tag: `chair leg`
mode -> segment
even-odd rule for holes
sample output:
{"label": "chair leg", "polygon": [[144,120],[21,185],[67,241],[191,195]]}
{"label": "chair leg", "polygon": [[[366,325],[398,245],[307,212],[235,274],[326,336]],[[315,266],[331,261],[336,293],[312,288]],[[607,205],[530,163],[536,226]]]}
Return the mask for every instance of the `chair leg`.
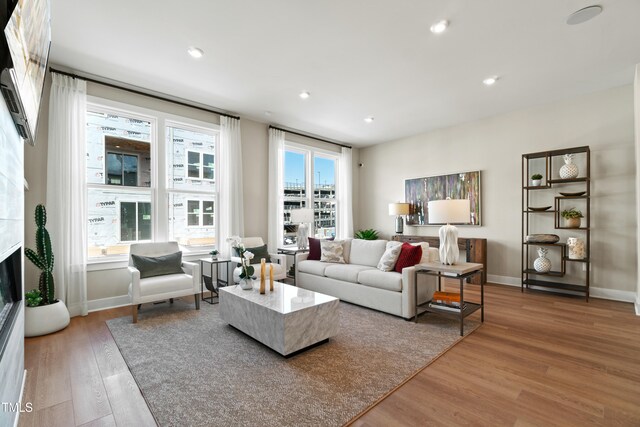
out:
{"label": "chair leg", "polygon": [[194,295],[196,310],[200,310],[200,294],[194,294]]}
{"label": "chair leg", "polygon": [[138,319],[138,311],[139,305],[132,305],[132,315],[133,323],[137,323]]}
{"label": "chair leg", "polygon": [[174,303],[174,299],[172,298],[170,298],[170,304],[173,304]]}

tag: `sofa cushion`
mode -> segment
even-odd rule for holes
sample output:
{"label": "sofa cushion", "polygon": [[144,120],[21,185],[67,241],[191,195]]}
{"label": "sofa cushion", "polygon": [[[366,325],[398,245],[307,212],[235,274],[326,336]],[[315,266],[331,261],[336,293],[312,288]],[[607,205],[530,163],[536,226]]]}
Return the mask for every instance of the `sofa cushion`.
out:
{"label": "sofa cushion", "polygon": [[351,243],[353,239],[352,238],[348,238],[343,240],[343,256],[345,260],[345,263],[349,264],[350,262]]}
{"label": "sofa cushion", "polygon": [[377,269],[361,271],[358,275],[358,283],[366,286],[398,292],[402,291],[402,274],[393,271],[389,272],[384,272]]}
{"label": "sofa cushion", "polygon": [[363,265],[372,267],[376,267],[386,249],[387,240],[372,240],[352,239],[351,244],[349,262],[351,264]]}
{"label": "sofa cushion", "polygon": [[313,260],[305,260],[297,263],[296,266],[298,271],[300,272],[312,274],[320,276],[324,276],[325,269],[330,265],[324,262]]}
{"label": "sofa cushion", "polygon": [[161,295],[167,293],[190,289],[194,286],[192,277],[183,273],[181,274],[173,274],[146,278],[140,280],[140,295],[141,297],[153,295]]}
{"label": "sofa cushion", "polygon": [[140,278],[143,279],[149,277],[174,274],[181,274],[185,272],[181,269],[182,259],[182,252],[178,251],[178,252],[161,256],[154,257],[131,254],[131,260],[134,267],[140,271]]}
{"label": "sofa cushion", "polygon": [[332,278],[338,280],[350,282],[354,283],[358,283],[358,276],[360,272],[367,270],[376,269],[368,266],[357,265],[351,264],[329,264],[326,268],[324,273],[326,277]]}
{"label": "sofa cushion", "polygon": [[392,271],[400,255],[403,244],[401,242],[393,241],[388,241],[386,245],[386,249],[378,263],[377,268],[382,271]]}
{"label": "sofa cushion", "polygon": [[[414,266],[419,263],[422,263],[421,259],[424,259],[422,252],[422,247],[419,245],[415,245],[404,243],[401,248],[401,251],[396,264],[394,271],[401,273],[403,268]],[[428,248],[427,250],[427,261],[428,259]]]}
{"label": "sofa cushion", "polygon": [[344,264],[345,262],[343,254],[343,250],[342,241],[333,241],[323,240],[320,242],[321,250],[321,257],[320,261],[325,262],[336,263],[340,263]]}
{"label": "sofa cushion", "polygon": [[[267,262],[270,260],[270,256],[268,252],[267,244],[255,247],[246,247],[245,250],[252,253],[255,256],[250,260],[250,264],[260,264],[263,257]],[[239,257],[238,249],[234,247],[233,249],[235,256]]]}

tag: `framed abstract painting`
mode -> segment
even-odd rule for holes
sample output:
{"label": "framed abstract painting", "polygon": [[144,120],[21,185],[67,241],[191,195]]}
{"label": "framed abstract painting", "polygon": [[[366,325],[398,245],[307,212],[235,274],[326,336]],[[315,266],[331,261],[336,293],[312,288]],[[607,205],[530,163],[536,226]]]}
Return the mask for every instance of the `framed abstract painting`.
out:
{"label": "framed abstract painting", "polygon": [[468,199],[470,203],[470,216],[469,221],[461,225],[481,225],[481,176],[480,171],[472,171],[451,174],[411,179],[405,180],[405,201],[410,204],[410,213],[407,217],[406,225],[442,225],[429,223],[428,202],[434,200],[443,200],[448,197],[452,199]]}

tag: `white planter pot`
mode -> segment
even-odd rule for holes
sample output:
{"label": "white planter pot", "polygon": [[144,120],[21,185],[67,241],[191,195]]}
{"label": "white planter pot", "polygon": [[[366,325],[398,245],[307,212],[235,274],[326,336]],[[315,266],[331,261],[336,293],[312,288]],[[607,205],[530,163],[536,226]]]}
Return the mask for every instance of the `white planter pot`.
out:
{"label": "white planter pot", "polygon": [[534,186],[540,186],[542,184],[542,180],[541,179],[539,180],[532,180],[531,182],[533,187]]}
{"label": "white planter pot", "polygon": [[69,324],[70,320],[69,312],[63,301],[55,302],[57,303],[36,307],[25,307],[25,337],[32,337],[49,334],[65,328]]}

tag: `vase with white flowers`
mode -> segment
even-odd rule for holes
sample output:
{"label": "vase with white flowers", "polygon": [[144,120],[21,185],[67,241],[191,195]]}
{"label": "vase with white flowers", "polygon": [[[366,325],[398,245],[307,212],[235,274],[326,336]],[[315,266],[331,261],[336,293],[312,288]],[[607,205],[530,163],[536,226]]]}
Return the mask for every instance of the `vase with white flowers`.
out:
{"label": "vase with white flowers", "polygon": [[237,277],[241,289],[248,290],[253,289],[253,284],[255,269],[251,264],[251,260],[254,258],[254,254],[246,249],[244,245],[241,241],[240,237],[236,236],[232,236],[226,240],[236,252],[241,259],[241,263],[234,271],[234,281]]}

